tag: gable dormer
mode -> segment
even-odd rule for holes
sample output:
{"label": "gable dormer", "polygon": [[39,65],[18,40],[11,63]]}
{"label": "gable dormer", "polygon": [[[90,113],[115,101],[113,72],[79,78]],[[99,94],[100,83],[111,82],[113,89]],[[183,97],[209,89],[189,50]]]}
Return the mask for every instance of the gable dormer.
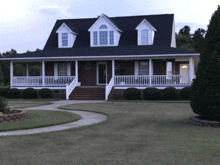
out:
{"label": "gable dormer", "polygon": [[154,41],[154,38],[156,30],[145,18],[136,28],[137,32],[137,45],[152,45]]}
{"label": "gable dormer", "polygon": [[118,46],[119,41],[122,31],[109,19],[106,15],[102,14],[92,26],[90,27],[88,31],[90,32],[90,45],[91,47],[95,47]]}
{"label": "gable dormer", "polygon": [[57,34],[58,32],[58,48],[72,48],[76,39],[77,35],[77,33],[73,32],[64,22],[56,32]]}

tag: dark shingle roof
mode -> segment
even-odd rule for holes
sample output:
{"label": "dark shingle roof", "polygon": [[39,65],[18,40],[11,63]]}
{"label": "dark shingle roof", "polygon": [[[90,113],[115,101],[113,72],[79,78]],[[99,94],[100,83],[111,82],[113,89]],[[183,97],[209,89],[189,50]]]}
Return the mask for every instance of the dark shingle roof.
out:
{"label": "dark shingle roof", "polygon": [[[166,14],[164,15],[151,15],[139,16],[117,17],[108,17],[119,29],[123,31],[121,35],[119,43],[119,47],[122,46],[128,46],[133,45],[137,46],[137,31],[134,29],[145,19],[154,27],[157,29],[154,40],[154,45],[161,46],[165,46],[170,47],[171,44],[172,28],[174,16],[173,14]],[[90,34],[88,30],[95,22],[98,18],[92,18],[88,19],[77,19],[57,20],[57,21],[52,31],[46,44],[44,49],[58,48],[58,35],[56,32],[59,27],[64,23],[65,23],[75,32],[79,34],[77,37],[73,47],[73,49],[77,47],[90,47]]]}
{"label": "dark shingle roof", "polygon": [[27,57],[31,58],[52,57],[78,57],[87,56],[88,58],[91,56],[118,56],[125,55],[133,57],[135,57],[135,55],[162,55],[160,56],[169,55],[174,55],[178,54],[180,55],[191,54],[191,55],[196,53],[194,52],[193,52],[176,48],[167,47],[151,46],[138,46],[140,47],[134,46],[126,47],[120,46],[122,47],[92,47],[82,48],[78,47],[73,49],[69,49],[65,48],[61,49],[50,49],[42,51],[39,51],[21,54],[12,55],[7,58],[27,58]]}
{"label": "dark shingle roof", "polygon": [[[7,58],[11,58],[44,57],[70,57],[91,56],[111,56],[118,55],[116,56],[125,55],[160,55],[183,54],[197,54],[194,52],[169,47],[171,46],[172,29],[174,16],[173,14],[165,14],[163,15],[151,15],[139,16],[117,17],[108,17],[122,32],[119,42],[119,45],[116,47],[90,47],[90,34],[88,30],[96,21],[98,18],[81,19],[77,19],[57,20],[50,35],[46,44],[43,51],[32,52],[30,53],[18,54],[7,57]],[[134,29],[145,19],[158,31],[156,31],[153,45],[141,46],[137,46],[137,31]],[[74,32],[78,33],[76,40],[72,48],[58,48],[58,34],[56,33],[57,29],[64,23]]]}

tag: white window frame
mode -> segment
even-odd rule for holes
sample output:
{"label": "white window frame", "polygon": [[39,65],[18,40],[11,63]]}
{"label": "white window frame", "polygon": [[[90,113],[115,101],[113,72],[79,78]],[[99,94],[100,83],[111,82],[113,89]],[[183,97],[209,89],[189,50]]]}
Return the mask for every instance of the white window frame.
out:
{"label": "white window frame", "polygon": [[148,29],[144,29],[142,30],[141,31],[141,45],[148,45],[149,43],[149,30]]}
{"label": "white window frame", "polygon": [[[114,30],[107,29],[109,28],[104,24],[102,24],[99,28],[99,30],[93,31],[91,32],[92,36],[91,34],[92,44],[92,46],[98,47],[105,46],[114,46],[115,44],[115,34]],[[102,38],[103,37],[105,38]]]}
{"label": "white window frame", "polygon": [[[68,33],[61,33],[62,37],[61,35],[62,39],[62,47],[68,47],[68,42],[69,44],[68,37]],[[67,43],[64,43],[65,42]]]}
{"label": "white window frame", "polygon": [[[149,61],[140,61],[139,64],[139,75],[149,75],[149,65]],[[147,74],[142,74],[142,72],[148,72]],[[146,63],[148,64],[146,65],[141,65],[145,63]],[[146,68],[144,68],[141,66],[146,66]]]}

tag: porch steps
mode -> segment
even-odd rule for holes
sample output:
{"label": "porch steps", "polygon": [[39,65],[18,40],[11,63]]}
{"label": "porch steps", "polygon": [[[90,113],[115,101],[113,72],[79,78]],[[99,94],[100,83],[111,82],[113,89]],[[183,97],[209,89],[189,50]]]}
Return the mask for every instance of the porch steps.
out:
{"label": "porch steps", "polygon": [[96,86],[79,86],[81,87],[76,87],[70,95],[69,98],[71,100],[105,100],[105,89],[104,87]]}

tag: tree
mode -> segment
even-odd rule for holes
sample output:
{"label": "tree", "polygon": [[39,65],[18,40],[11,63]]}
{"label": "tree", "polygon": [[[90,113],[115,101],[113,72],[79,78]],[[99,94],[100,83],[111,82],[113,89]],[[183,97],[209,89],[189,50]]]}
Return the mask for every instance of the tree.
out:
{"label": "tree", "polygon": [[194,113],[198,114],[202,119],[212,120],[216,120],[220,121],[220,5],[214,13],[211,18],[205,38],[204,48],[200,56],[200,60],[197,73],[196,74],[196,78],[192,84],[192,96],[190,100],[190,104]]}
{"label": "tree", "polygon": [[[8,85],[10,82],[10,65],[9,61],[0,61],[1,69],[2,78],[0,80],[1,82],[0,83],[6,85]],[[7,52],[2,54],[1,57],[4,57],[10,55],[17,54],[17,51],[13,49],[10,50],[12,51],[7,51]]]}
{"label": "tree", "polygon": [[206,31],[204,29],[200,28],[198,29],[197,29],[193,35],[193,39],[195,51],[200,53],[202,52],[205,45],[204,46],[205,42],[205,35]]}
{"label": "tree", "polygon": [[180,30],[178,34],[176,34],[176,40],[177,48],[178,48],[191,51],[195,51],[194,46],[194,45],[193,41],[191,37],[192,35],[190,33],[191,28],[189,26],[185,26],[181,29]]}

